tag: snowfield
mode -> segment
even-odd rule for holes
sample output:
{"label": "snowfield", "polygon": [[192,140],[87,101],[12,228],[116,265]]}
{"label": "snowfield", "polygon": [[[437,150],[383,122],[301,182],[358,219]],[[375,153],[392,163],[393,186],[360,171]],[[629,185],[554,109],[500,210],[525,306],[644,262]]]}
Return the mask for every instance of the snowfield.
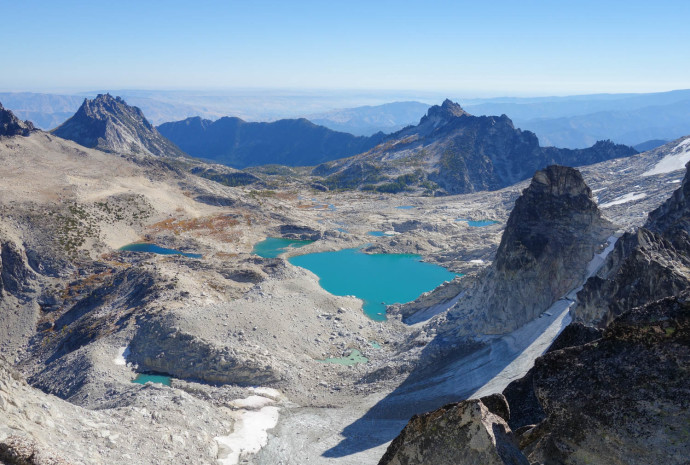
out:
{"label": "snowfield", "polygon": [[684,169],[685,165],[690,159],[690,138],[686,138],[673,149],[670,155],[668,155],[663,158],[651,169],[642,174],[642,176],[649,176],[667,173],[678,170]]}
{"label": "snowfield", "polygon": [[599,205],[600,208],[605,208],[634,201],[642,199],[648,196],[644,193],[628,193],[613,200]]}

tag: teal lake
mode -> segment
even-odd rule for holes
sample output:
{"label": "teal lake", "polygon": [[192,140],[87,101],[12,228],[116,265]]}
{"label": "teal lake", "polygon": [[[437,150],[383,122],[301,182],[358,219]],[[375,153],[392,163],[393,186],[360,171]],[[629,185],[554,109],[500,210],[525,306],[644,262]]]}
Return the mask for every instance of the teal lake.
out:
{"label": "teal lake", "polygon": [[202,258],[202,254],[189,253],[185,253],[175,249],[164,248],[152,243],[132,243],[134,244],[129,244],[122,247],[118,250],[126,251],[139,252],[146,252],[158,254],[163,255],[182,255],[186,257],[195,258]]}
{"label": "teal lake", "polygon": [[453,280],[457,275],[437,265],[421,262],[419,255],[399,254],[366,254],[357,249],[346,249],[334,252],[326,252],[309,254],[293,257],[288,260],[291,264],[308,269],[319,277],[321,287],[332,294],[341,296],[354,295],[364,301],[363,309],[366,315],[377,321],[386,321],[385,309],[386,305],[409,302],[415,299],[421,294],[433,289],[445,281]]}
{"label": "teal lake", "polygon": [[498,221],[490,220],[478,220],[476,221],[459,218],[455,220],[458,221],[462,221],[467,222],[469,226],[474,227],[483,227],[492,225],[498,223]]}
{"label": "teal lake", "polygon": [[314,242],[307,240],[298,240],[278,238],[268,238],[256,244],[253,249],[252,253],[264,258],[274,258],[283,253],[289,248],[299,248]]}
{"label": "teal lake", "polygon": [[171,377],[163,375],[145,374],[138,374],[134,380],[132,380],[133,383],[142,384],[146,384],[147,382],[151,382],[167,386],[171,386]]}

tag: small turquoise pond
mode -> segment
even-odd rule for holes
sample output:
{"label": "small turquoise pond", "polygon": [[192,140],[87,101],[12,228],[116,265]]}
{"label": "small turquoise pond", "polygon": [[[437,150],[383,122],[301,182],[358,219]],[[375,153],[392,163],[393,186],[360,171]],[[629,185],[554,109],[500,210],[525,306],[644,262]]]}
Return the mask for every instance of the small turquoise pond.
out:
{"label": "small turquoise pond", "polygon": [[253,249],[252,253],[264,258],[274,258],[287,251],[288,248],[299,248],[314,242],[307,240],[299,240],[279,238],[270,238],[270,237],[256,244]]}
{"label": "small turquoise pond", "polygon": [[134,380],[131,381],[134,383],[141,384],[145,384],[149,382],[160,384],[167,386],[171,386],[171,377],[163,375],[147,374],[138,374]]}
{"label": "small turquoise pond", "polygon": [[462,221],[467,222],[469,226],[474,227],[483,227],[492,225],[498,223],[498,221],[492,220],[477,220],[477,221],[459,218],[455,220],[458,221]]}
{"label": "small turquoise pond", "polygon": [[415,206],[407,205],[403,206],[399,206],[395,207],[396,209],[407,210],[416,208]]}
{"label": "small turquoise pond", "polygon": [[368,363],[368,358],[364,357],[357,349],[353,349],[348,357],[336,358],[329,358],[322,360],[318,360],[324,363],[330,363],[343,365],[348,366],[352,366],[358,363],[362,363],[364,364]]}
{"label": "small turquoise pond", "polygon": [[388,304],[410,302],[423,293],[433,289],[445,281],[453,280],[457,275],[440,266],[420,261],[420,256],[407,254],[366,254],[357,249],[345,249],[340,251],[315,253],[293,257],[288,260],[291,264],[305,268],[319,276],[321,287],[333,294],[342,296],[354,295],[364,301],[363,309],[366,315],[377,321],[386,321],[385,308]]}
{"label": "small turquoise pond", "polygon": [[149,243],[132,243],[134,244],[129,244],[122,247],[118,250],[126,251],[139,252],[146,252],[164,255],[181,255],[192,258],[202,258],[202,254],[189,253],[185,253],[178,250],[161,247],[155,244]]}
{"label": "small turquoise pond", "polygon": [[371,236],[379,237],[390,236],[390,234],[386,234],[385,232],[381,231],[369,231],[367,234]]}

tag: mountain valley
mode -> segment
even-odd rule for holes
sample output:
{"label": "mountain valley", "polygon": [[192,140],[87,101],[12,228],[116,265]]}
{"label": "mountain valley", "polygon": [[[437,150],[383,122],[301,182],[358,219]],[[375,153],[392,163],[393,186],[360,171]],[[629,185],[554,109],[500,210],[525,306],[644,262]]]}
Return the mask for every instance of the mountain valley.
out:
{"label": "mountain valley", "polygon": [[[686,162],[690,161],[689,136],[643,153],[607,141],[579,151],[540,146],[535,134],[515,128],[508,117],[473,117],[451,101],[431,107],[420,123],[378,141],[330,132],[299,119],[273,139],[262,134],[255,138],[283,149],[284,161],[300,154],[310,167],[262,167],[244,171],[217,164],[260,165],[268,146],[238,145],[242,163],[207,155],[197,160],[195,150],[168,139],[174,125],[155,129],[137,108],[114,96],[88,98],[72,118],[48,134],[0,107],[0,370],[0,458],[10,463],[120,464],[143,463],[273,464],[282,463],[444,463],[418,460],[431,448],[451,459],[448,437],[462,446],[463,429],[446,418],[458,417],[489,432],[501,427],[500,440],[481,439],[486,463],[506,463],[495,442],[510,443],[517,463],[634,463],[632,453],[617,453],[596,438],[611,435],[630,452],[640,445],[652,451],[641,460],[682,463],[688,452],[681,420],[687,412],[687,314],[688,254]],[[368,319],[357,296],[328,294],[315,274],[288,261],[291,256],[355,248],[366,254],[411,254],[461,275],[410,302],[388,305],[386,321]],[[505,388],[527,375],[533,380],[526,389],[544,408],[539,421],[516,428],[504,410],[520,411]],[[262,131],[269,123],[193,118],[174,130],[200,129],[207,138],[213,125],[231,124],[238,131]],[[257,255],[256,244],[269,237],[305,241],[274,258]],[[562,342],[579,324],[598,328],[586,343]],[[173,251],[167,254],[121,250],[132,243],[153,244]],[[411,418],[450,403],[479,398],[411,421],[401,439],[395,439]],[[171,385],[132,383],[138,375],[164,375]],[[359,364],[329,363],[360,354]],[[659,409],[648,403],[648,389],[658,394]],[[625,379],[634,379],[627,396],[619,396]],[[410,174],[397,189],[380,188]],[[649,373],[659,382],[651,386],[640,381]],[[317,131],[315,143],[298,130]],[[581,394],[596,384],[591,400]],[[644,441],[636,442],[634,431],[644,431]],[[597,413],[612,398],[620,401]]]}

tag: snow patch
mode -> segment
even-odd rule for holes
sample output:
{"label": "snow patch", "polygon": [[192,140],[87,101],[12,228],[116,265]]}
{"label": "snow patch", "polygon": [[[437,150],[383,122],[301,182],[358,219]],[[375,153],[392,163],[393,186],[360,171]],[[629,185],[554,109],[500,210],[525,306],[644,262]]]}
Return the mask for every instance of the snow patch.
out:
{"label": "snow patch", "polygon": [[229,406],[236,409],[257,410],[267,406],[275,402],[273,400],[263,396],[256,395],[252,395],[248,397],[243,399],[237,399],[229,402]]}
{"label": "snow patch", "polygon": [[613,200],[599,205],[600,208],[606,208],[612,206],[626,203],[634,201],[639,200],[648,196],[644,193],[628,193]]}
{"label": "snow patch", "polygon": [[233,432],[226,436],[214,437],[215,441],[218,443],[219,449],[217,460],[219,465],[234,465],[238,464],[243,456],[259,452],[261,448],[267,444],[268,440],[268,430],[274,428],[277,424],[279,417],[279,408],[274,406],[266,406],[257,411],[244,411],[237,416]]}
{"label": "snow patch", "polygon": [[127,362],[126,363],[126,358],[130,355],[129,347],[125,346],[118,349],[118,353],[115,359],[112,360],[115,365],[126,366]]}
{"label": "snow patch", "polygon": [[610,236],[607,241],[607,245],[604,249],[600,254],[596,254],[588,264],[586,268],[585,281],[595,274],[603,265],[605,260],[608,255],[613,249],[618,238],[617,236]]}
{"label": "snow patch", "polygon": [[261,396],[277,401],[283,398],[283,394],[278,390],[273,388],[265,387],[250,387],[249,390],[254,393]]}
{"label": "snow patch", "polygon": [[642,174],[642,176],[648,176],[673,172],[677,170],[681,170],[685,168],[685,164],[690,160],[690,138],[687,138],[674,148],[671,150],[670,154],[663,158],[651,169]]}
{"label": "snow patch", "polygon": [[472,259],[474,260],[470,260],[469,263],[478,264],[483,264],[484,262],[484,260],[482,259]]}

